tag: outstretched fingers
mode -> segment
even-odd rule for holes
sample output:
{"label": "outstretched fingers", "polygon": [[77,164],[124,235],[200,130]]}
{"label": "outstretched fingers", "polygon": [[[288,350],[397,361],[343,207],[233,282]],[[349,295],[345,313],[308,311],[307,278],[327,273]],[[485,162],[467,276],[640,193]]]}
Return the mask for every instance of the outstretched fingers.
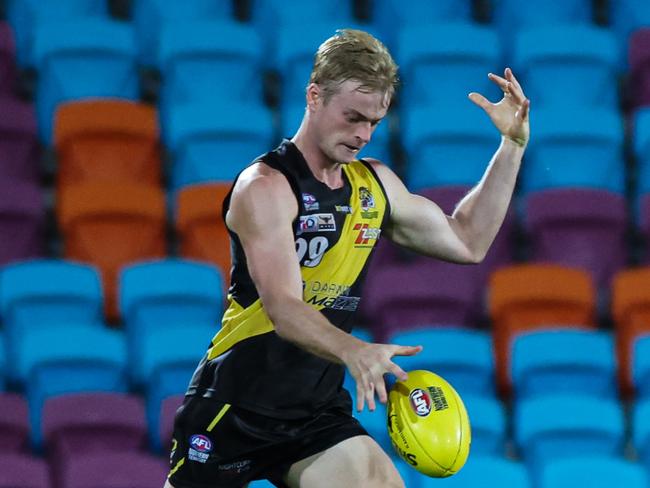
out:
{"label": "outstretched fingers", "polygon": [[488,112],[493,108],[493,104],[482,95],[476,92],[472,92],[467,96],[471,101],[483,109]]}

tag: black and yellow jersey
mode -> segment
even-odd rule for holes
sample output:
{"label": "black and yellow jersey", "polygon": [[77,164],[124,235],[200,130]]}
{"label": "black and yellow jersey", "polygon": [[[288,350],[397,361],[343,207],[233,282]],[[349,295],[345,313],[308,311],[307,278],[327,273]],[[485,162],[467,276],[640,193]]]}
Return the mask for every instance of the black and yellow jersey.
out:
{"label": "black and yellow jersey", "polygon": [[[221,328],[212,341],[193,378],[188,391],[188,395],[201,395],[277,418],[305,418],[326,407],[339,406],[351,408],[350,395],[343,389],[344,367],[316,356],[279,337],[263,307],[247,268],[246,257],[237,235],[230,230],[233,264],[229,294],[229,306],[224,315]],[[303,283],[303,300],[324,315],[332,324],[347,332],[351,332],[354,313],[360,305],[362,284],[373,250],[388,219],[390,209],[386,194],[375,172],[367,162],[359,159],[342,166],[344,185],[338,189],[332,189],[315,178],[297,147],[289,141],[284,141],[278,148],[257,159],[284,174],[297,198],[299,211],[293,223],[293,232]],[[224,219],[229,205],[230,193],[224,202]]]}

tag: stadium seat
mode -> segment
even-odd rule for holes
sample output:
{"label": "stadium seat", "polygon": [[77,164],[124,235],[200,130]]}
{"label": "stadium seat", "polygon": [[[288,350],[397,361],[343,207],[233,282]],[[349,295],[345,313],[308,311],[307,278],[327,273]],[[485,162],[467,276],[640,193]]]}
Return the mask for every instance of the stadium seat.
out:
{"label": "stadium seat", "polygon": [[402,120],[402,140],[408,156],[405,180],[408,187],[413,191],[428,187],[448,185],[475,185],[481,178],[499,144],[498,132],[494,128],[481,110],[465,99],[461,104],[450,106],[420,106],[406,107]]}
{"label": "stadium seat", "polygon": [[[16,364],[11,372],[15,382],[25,389],[30,409],[30,421],[32,428],[32,443],[37,449],[41,444],[41,412],[43,403],[47,398],[65,393],[103,391],[127,391],[126,368],[126,349],[123,333],[116,331],[85,324],[66,323],[51,323],[46,327],[26,329],[14,342]],[[49,344],[46,349],[42,344]]]}
{"label": "stadium seat", "polygon": [[565,393],[557,394],[548,392],[546,396],[518,401],[515,407],[514,424],[514,436],[518,449],[533,474],[539,474],[542,467],[553,460],[576,456],[601,455],[622,457],[625,437],[623,408],[617,401]]}
{"label": "stadium seat", "polygon": [[408,25],[427,24],[439,24],[443,22],[470,22],[472,18],[472,3],[468,0],[457,1],[453,0],[440,0],[433,2],[426,0],[413,0],[409,2],[408,8],[404,8],[404,4],[399,0],[374,0],[371,4],[371,26],[381,35],[381,39],[392,51],[396,43],[396,33]]}
{"label": "stadium seat", "polygon": [[[619,50],[614,34],[606,29],[585,24],[557,25],[548,25],[521,29],[515,40],[513,63],[519,80],[525,89],[526,96],[538,107],[556,106],[565,111],[569,107],[577,111],[583,108],[601,108],[614,110],[618,109],[617,91],[613,81],[617,78]],[[558,78],[564,81],[561,89],[548,81],[554,78]],[[547,10],[536,5],[534,17],[538,17],[537,12]]]}
{"label": "stadium seat", "polygon": [[7,94],[12,93],[16,87],[16,62],[15,64],[16,51],[13,32],[11,27],[6,21],[0,21],[0,94]]}
{"label": "stadium seat", "polygon": [[634,363],[634,342],[641,336],[650,334],[650,291],[647,285],[650,281],[650,268],[645,267],[624,270],[616,274],[612,283],[612,293],[611,310],[614,321],[617,344],[617,354],[619,365],[619,382],[624,394],[629,395],[634,392],[632,377],[632,367]]}
{"label": "stadium seat", "polygon": [[[177,190],[184,186],[199,183],[219,181],[231,181],[255,158],[271,149],[273,124],[270,112],[264,107],[205,102],[180,105],[171,110],[169,123],[167,144],[172,156],[173,162],[171,185],[172,190]],[[228,116],[216,116],[220,114],[228,114]]]}
{"label": "stadium seat", "polygon": [[158,426],[152,425],[149,426],[150,432],[153,430],[157,431],[158,439],[158,445],[160,445],[164,453],[171,449],[172,444],[174,421],[176,413],[184,401],[185,395],[183,394],[179,394],[165,398],[161,403],[160,414],[160,420]]}
{"label": "stadium seat", "polygon": [[623,486],[631,488],[644,488],[648,486],[648,476],[640,465],[626,460],[607,456],[592,456],[588,457],[570,457],[566,459],[560,459],[550,462],[542,468],[539,488],[573,488],[579,486],[587,486],[595,488],[605,488],[613,486]]}
{"label": "stadium seat", "polygon": [[[396,56],[401,67],[401,76],[404,80],[400,95],[400,105],[406,113],[413,108],[421,106],[434,107],[444,106],[461,107],[473,105],[466,97],[472,91],[478,92],[490,99],[496,99],[502,92],[487,76],[488,72],[501,73],[501,49],[496,32],[489,27],[469,22],[445,22],[437,24],[424,24],[406,25],[398,34]],[[489,125],[485,119],[484,124]]]}
{"label": "stadium seat", "polygon": [[465,328],[423,327],[419,329],[392,333],[387,338],[387,342],[394,344],[407,345],[421,345],[425,348],[422,353],[414,356],[395,357],[393,360],[407,372],[420,369],[432,371],[446,379],[462,396],[467,394],[490,396],[495,395],[494,382],[494,367],[492,351],[491,337],[486,332]]}
{"label": "stadium seat", "polygon": [[22,262],[7,266],[0,271],[0,309],[6,332],[11,333],[16,329],[39,327],[48,322],[72,322],[102,325],[102,292],[98,272],[90,266],[70,261],[42,259]]}
{"label": "stadium seat", "polygon": [[62,190],[57,210],[59,225],[63,238],[66,258],[92,263],[102,272],[107,317],[111,320],[116,320],[118,313],[116,299],[118,273],[121,267],[138,260],[160,258],[166,254],[164,194],[160,189],[146,185],[119,183],[101,183],[97,182],[67,186]]}
{"label": "stadium seat", "polygon": [[381,342],[390,333],[399,330],[407,330],[425,325],[436,326],[474,326],[481,313],[481,290],[477,268],[438,261],[424,256],[418,256],[408,260],[372,269],[372,274],[366,282],[364,294],[365,310],[371,313],[369,317],[373,332]]}
{"label": "stadium seat", "polygon": [[30,428],[28,414],[28,407],[27,402],[23,396],[16,393],[2,392],[0,395],[0,452],[2,456],[8,453],[28,452]]}
{"label": "stadium seat", "polygon": [[606,5],[609,11],[608,16],[611,25],[619,41],[621,57],[621,70],[626,70],[628,67],[625,62],[632,35],[641,28],[650,26],[650,5],[642,0],[617,0],[606,3]]}
{"label": "stadium seat", "polygon": [[171,107],[183,103],[209,101],[217,99],[223,102],[262,104],[263,73],[262,68],[262,43],[257,33],[253,27],[233,21],[217,20],[197,20],[190,22],[168,22],[162,28],[158,58],[158,65],[163,81],[160,94],[161,111],[167,111]]}
{"label": "stadium seat", "polygon": [[224,279],[224,285],[229,287],[231,262],[229,234],[222,217],[222,204],[231,186],[229,183],[210,183],[212,184],[192,185],[182,188],[177,194],[177,202],[175,214],[175,224],[177,235],[180,241],[180,255],[186,258],[209,262],[218,267]]}
{"label": "stadium seat", "polygon": [[630,66],[628,88],[630,92],[630,96],[631,108],[636,108],[644,106],[650,106],[650,27],[639,29],[632,34],[629,43],[628,57]]}
{"label": "stadium seat", "polygon": [[637,196],[641,197],[650,193],[650,107],[637,109],[633,117],[633,126],[632,141],[634,153],[636,160],[636,174]]}
{"label": "stadium seat", "polygon": [[248,488],[274,488],[276,485],[267,480],[258,480],[251,482],[248,486]]}
{"label": "stadium seat", "polygon": [[631,419],[631,440],[639,460],[646,468],[650,466],[650,398],[646,397],[636,399],[632,406]]}
{"label": "stadium seat", "polygon": [[123,452],[95,453],[82,453],[71,458],[67,464],[63,474],[63,485],[67,488],[87,488],[91,486],[95,488],[145,488],[163,486],[169,470],[168,463],[164,458],[157,457],[144,453]]}
{"label": "stadium seat", "polygon": [[533,484],[531,477],[522,463],[507,459],[503,457],[484,455],[470,455],[464,467],[456,474],[443,480],[419,476],[420,480],[419,488],[436,488],[441,485],[450,488],[487,488],[496,487],[521,488],[532,488]]}
{"label": "stadium seat", "polygon": [[[390,115],[387,115],[376,127],[372,135],[371,141],[363,148],[358,157],[369,157],[377,159],[389,166],[394,166],[394,163],[391,151]],[[281,136],[289,139],[295,135],[300,125],[305,112],[304,96],[287,104],[283,105],[280,110],[281,114]]]}
{"label": "stadium seat", "polygon": [[6,373],[7,367],[6,363],[7,363],[6,353],[5,334],[0,330],[0,393],[6,389]]}
{"label": "stadium seat", "polygon": [[526,197],[525,224],[531,248],[531,261],[546,262],[581,268],[591,273],[594,282],[603,293],[609,289],[612,276],[627,263],[628,255],[626,236],[628,223],[626,199],[624,195],[603,190],[584,188],[569,188],[565,189],[549,189],[531,193]]}
{"label": "stadium seat", "polygon": [[96,100],[74,101],[61,104],[55,118],[54,127],[54,144],[57,155],[57,177],[59,190],[69,184],[99,181],[128,182],[154,185],[161,185],[161,157],[159,145],[158,123],[155,109],[146,105],[126,100],[107,100]]}
{"label": "stadium seat", "polygon": [[494,272],[490,280],[488,292],[488,308],[492,321],[497,383],[502,393],[509,393],[511,384],[511,341],[517,334],[551,326],[594,328],[595,324],[595,305],[596,297],[593,284],[587,272],[555,265],[531,264],[523,264],[503,268]]}
{"label": "stadium seat", "polygon": [[103,0],[64,0],[52,2],[37,0],[10,0],[7,4],[7,17],[14,31],[16,46],[17,61],[23,67],[32,67],[34,62],[34,48],[36,29],[44,23],[60,23],[75,19],[107,19],[109,14],[109,4]]}
{"label": "stadium seat", "polygon": [[208,0],[194,0],[190,2],[183,0],[132,0],[132,14],[138,53],[138,60],[141,65],[152,67],[157,65],[157,55],[159,48],[161,32],[164,27],[171,23],[188,24],[202,20],[232,20],[233,12],[232,2]]}
{"label": "stadium seat", "polygon": [[590,0],[571,0],[564,2],[550,5],[542,0],[534,0],[523,5],[515,0],[494,0],[492,4],[492,20],[497,25],[504,35],[512,31],[513,27],[524,27],[550,25],[582,25],[592,23],[592,4]]}
{"label": "stadium seat", "polygon": [[503,456],[508,438],[508,420],[504,406],[498,398],[491,396],[485,396],[472,394],[468,394],[460,392],[471,422],[471,456]]}
{"label": "stadium seat", "polygon": [[374,411],[370,411],[366,402],[364,408],[361,412],[357,412],[355,407],[356,401],[356,395],[354,391],[351,393],[353,400],[353,415],[367,431],[372,438],[381,446],[384,451],[389,452],[392,450],[391,443],[387,428],[387,417],[386,406],[377,400],[375,403],[376,407]]}
{"label": "stadium seat", "polygon": [[63,395],[47,399],[44,405],[42,417],[44,441],[55,479],[59,477],[66,463],[80,453],[97,452],[136,452],[146,449],[146,433],[147,429],[142,401],[139,397],[117,393],[104,392],[102,393],[86,393]]}
{"label": "stadium seat", "polygon": [[557,187],[586,187],[602,189],[622,194],[624,190],[623,131],[621,115],[616,111],[604,109],[593,109],[583,108],[572,112],[572,117],[566,117],[566,111],[553,108],[539,108],[535,114],[535,137],[531,139],[527,153],[527,162],[523,165],[519,183],[522,194],[532,191]]}
{"label": "stadium seat", "polygon": [[17,180],[36,183],[40,183],[39,160],[41,155],[38,141],[36,115],[32,104],[5,94],[0,96],[0,110],[6,115],[0,118],[0,178]]}
{"label": "stadium seat", "polygon": [[513,339],[512,352],[512,372],[513,390],[517,399],[538,397],[552,392],[557,393],[571,393],[591,395],[597,398],[618,398],[617,368],[613,338],[606,332],[557,328],[520,334]]}
{"label": "stadium seat", "polygon": [[632,375],[633,383],[635,388],[636,398],[650,398],[650,334],[636,337],[632,345],[633,350]]}
{"label": "stadium seat", "polygon": [[44,236],[45,219],[44,196],[39,186],[35,183],[13,180],[6,178],[0,178],[0,235],[11,236],[11,239],[5,238],[0,240],[0,265],[4,265],[14,261],[39,257],[44,254],[45,240]]}
{"label": "stadium seat", "polygon": [[45,460],[26,454],[10,453],[12,454],[0,454],[0,472],[2,472],[0,479],[0,488],[51,488],[50,475],[48,466]]}
{"label": "stadium seat", "polygon": [[[135,100],[139,94],[138,72],[136,68],[135,47],[131,27],[114,21],[95,19],[77,19],[64,22],[47,23],[37,28],[35,36],[34,56],[38,75],[36,102],[40,138],[46,144],[51,144],[53,120],[56,109],[61,102],[85,98],[99,98],[114,97]],[[76,76],[68,76],[72,71]]]}

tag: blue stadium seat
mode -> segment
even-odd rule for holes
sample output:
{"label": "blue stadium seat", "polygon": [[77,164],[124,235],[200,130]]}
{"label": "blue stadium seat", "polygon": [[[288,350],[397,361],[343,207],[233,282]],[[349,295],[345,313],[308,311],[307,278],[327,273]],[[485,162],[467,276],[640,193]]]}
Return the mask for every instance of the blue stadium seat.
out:
{"label": "blue stadium seat", "polygon": [[274,488],[276,485],[267,480],[259,480],[251,482],[248,486],[248,488]]}
{"label": "blue stadium seat", "polygon": [[621,70],[627,70],[627,56],[630,36],[637,29],[650,26],[650,4],[644,0],[610,0],[607,4],[610,23],[616,34],[619,44],[620,52]]}
{"label": "blue stadium seat", "polygon": [[167,143],[173,159],[171,186],[174,191],[189,184],[212,181],[230,181],[254,159],[271,149],[273,130],[272,116],[266,108],[258,106],[212,103],[181,104],[171,110],[167,133]]}
{"label": "blue stadium seat", "polygon": [[539,474],[539,468],[552,459],[559,459],[569,456],[595,455],[622,456],[624,443],[624,415],[622,407],[617,401],[583,395],[559,394],[548,393],[544,396],[518,401],[515,407],[514,426],[514,435],[516,443],[523,458],[531,468],[533,473]]}
{"label": "blue stadium seat", "polygon": [[395,33],[406,25],[429,24],[438,24],[446,22],[470,22],[472,18],[472,2],[468,0],[438,0],[433,2],[429,0],[410,0],[406,9],[403,0],[376,0],[372,3],[371,24],[376,31],[381,34],[381,39],[391,50],[395,47]]}
{"label": "blue stadium seat", "polygon": [[519,335],[514,339],[512,354],[512,375],[515,396],[519,399],[541,396],[550,393],[570,393],[592,395],[599,398],[616,398],[618,394],[617,378],[616,373],[617,367],[613,339],[610,333],[597,331],[562,329],[538,331]]}
{"label": "blue stadium seat", "polygon": [[650,398],[644,397],[636,400],[633,405],[632,410],[632,415],[631,424],[632,428],[631,439],[636,452],[640,460],[646,468],[650,468]]}
{"label": "blue stadium seat", "polygon": [[34,49],[34,59],[38,74],[38,84],[36,94],[36,105],[40,139],[47,144],[51,143],[53,118],[57,105],[65,101],[84,98],[115,97],[135,100],[139,94],[139,85],[132,31],[129,26],[115,21],[95,19],[79,19],[56,23],[50,23],[39,26],[35,34]]}
{"label": "blue stadium seat", "polygon": [[637,173],[636,177],[637,187],[637,197],[644,194],[650,193],[650,107],[640,109],[634,114],[633,121],[633,149],[637,164]]}
{"label": "blue stadium seat", "polygon": [[98,271],[89,265],[63,260],[32,260],[5,266],[0,273],[0,314],[3,318],[4,326],[8,331],[15,327],[33,327],[50,322],[59,322],[68,321],[73,322],[103,324],[102,288]]}
{"label": "blue stadium seat", "polygon": [[133,0],[132,13],[138,52],[138,62],[145,66],[155,66],[157,53],[159,48],[161,30],[170,23],[187,24],[197,20],[233,20],[233,3],[226,1],[202,0]]}
{"label": "blue stadium seat", "polygon": [[448,185],[475,185],[481,178],[499,143],[499,134],[480,108],[466,100],[456,106],[434,106],[406,108],[402,122],[402,140],[408,155],[408,162],[406,170],[406,184],[413,191],[428,187]]}
{"label": "blue stadium seat", "polygon": [[396,333],[390,336],[388,342],[403,345],[423,345],[423,352],[414,356],[400,356],[392,359],[406,371],[422,369],[431,371],[445,378],[461,395],[470,394],[489,396],[494,396],[494,366],[491,339],[490,335],[482,331],[460,328],[430,327]]}
{"label": "blue stadium seat", "polygon": [[232,21],[218,20],[196,20],[185,22],[168,22],[162,29],[157,60],[157,65],[164,81],[161,88],[160,98],[161,110],[166,111],[171,104],[215,99],[237,103],[253,102],[262,103],[263,74],[262,69],[262,43],[256,32],[252,27]]}
{"label": "blue stadium seat", "polygon": [[[379,160],[389,166],[393,166],[390,147],[391,143],[390,124],[389,116],[388,116],[378,124],[372,135],[371,141],[362,150],[358,157],[371,157]],[[281,137],[290,138],[297,132],[305,112],[305,104],[303,100],[299,103],[294,103],[286,105],[281,108]]]}
{"label": "blue stadium seat", "polygon": [[624,172],[623,149],[624,136],[621,116],[617,111],[604,109],[584,109],[572,111],[571,117],[566,117],[566,110],[554,109],[537,109],[534,117],[535,137],[531,139],[527,152],[527,161],[522,167],[522,174],[520,178],[520,188],[523,193],[549,188],[568,187],[578,187],[597,188],[620,193],[624,192]]}
{"label": "blue stadium seat", "polygon": [[471,426],[471,455],[499,456],[503,456],[506,448],[507,430],[507,422],[505,408],[498,398],[491,396],[484,396],[472,394],[462,394],[462,400],[467,410]]}
{"label": "blue stadium seat", "polygon": [[18,63],[23,67],[32,66],[34,61],[33,54],[34,33],[36,28],[46,22],[52,23],[81,18],[102,18],[107,19],[109,15],[109,3],[104,0],[66,0],[54,1],[32,0],[8,0],[7,17],[13,28],[16,45]]}
{"label": "blue stadium seat", "polygon": [[448,478],[440,479],[435,479],[422,476],[419,488],[435,488],[439,487],[450,488],[488,488],[497,487],[520,488],[531,488],[533,484],[529,474],[524,466],[520,463],[500,457],[492,456],[474,455],[470,454],[465,466],[456,474]]}
{"label": "blue stadium seat", "polygon": [[500,73],[501,47],[496,33],[492,28],[470,23],[444,23],[407,26],[398,33],[396,56],[401,67],[402,87],[400,97],[401,108],[407,111],[420,105],[461,104],[471,104],[466,96],[473,91],[479,92],[489,99],[495,99],[502,93],[487,76],[488,72]]}
{"label": "blue stadium seat", "polygon": [[626,460],[603,456],[595,456],[591,457],[571,457],[550,462],[542,468],[541,477],[539,481],[539,488],[574,488],[580,486],[592,488],[608,488],[614,486],[619,486],[629,488],[646,488],[648,484],[648,476],[640,465]]}
{"label": "blue stadium seat", "polygon": [[[618,48],[614,35],[606,29],[585,25],[553,25],[522,30],[515,40],[514,65],[518,78],[525,90],[526,95],[536,107],[559,106],[563,109],[570,106],[577,110],[582,107],[617,109],[618,105],[616,80],[618,67]],[[552,79],[562,79],[562,88],[548,81]],[[535,12],[546,10],[541,8]]]}
{"label": "blue stadium seat", "polygon": [[57,324],[53,323],[41,328],[25,329],[10,347],[15,348],[16,362],[12,371],[13,379],[25,389],[30,409],[30,419],[32,427],[32,441],[35,447],[39,447],[41,438],[40,423],[42,405],[47,398],[64,393],[103,391],[126,391],[128,387],[126,372],[126,349],[123,333],[90,325],[65,322]]}
{"label": "blue stadium seat", "polygon": [[645,335],[637,338],[633,344],[633,352],[632,377],[637,399],[645,399],[650,398],[650,336]]}

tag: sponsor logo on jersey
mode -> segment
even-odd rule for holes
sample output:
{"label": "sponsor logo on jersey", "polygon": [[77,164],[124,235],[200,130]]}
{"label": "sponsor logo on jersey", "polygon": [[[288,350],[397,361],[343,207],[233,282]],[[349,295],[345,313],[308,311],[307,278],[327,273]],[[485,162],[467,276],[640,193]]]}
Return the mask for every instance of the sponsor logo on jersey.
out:
{"label": "sponsor logo on jersey", "polygon": [[188,452],[188,460],[194,461],[202,463],[206,463],[213,448],[211,440],[207,437],[203,435],[198,434],[191,436],[190,441],[190,446]]}
{"label": "sponsor logo on jersey", "polygon": [[353,213],[353,209],[351,206],[347,205],[335,205],[335,210],[338,212],[347,214],[351,214]]}
{"label": "sponsor logo on jersey", "polygon": [[336,310],[348,311],[353,312],[357,310],[361,299],[360,297],[346,296],[341,296],[335,297],[324,295],[316,294],[305,300],[306,303],[331,309]]}
{"label": "sponsor logo on jersey", "polygon": [[374,210],[375,206],[375,202],[372,194],[368,188],[364,187],[359,187],[359,198],[361,202],[361,214],[362,218],[367,219],[376,218],[378,215],[378,211]]}
{"label": "sponsor logo on jersey", "polygon": [[305,233],[328,231],[336,231],[336,224],[333,213],[323,213],[321,214],[316,214],[300,216],[299,223],[299,228],[298,235]]}
{"label": "sponsor logo on jersey", "polygon": [[310,211],[319,210],[319,204],[315,197],[311,194],[307,193],[303,193],[302,196],[303,203],[306,211]]}
{"label": "sponsor logo on jersey", "polygon": [[381,228],[373,228],[369,227],[369,224],[365,224],[357,223],[352,229],[359,232],[355,240],[355,247],[371,247],[375,244],[370,242],[375,241],[379,238],[381,232]]}
{"label": "sponsor logo on jersey", "polygon": [[411,407],[415,413],[419,416],[423,417],[428,416],[431,411],[432,405],[432,401],[427,391],[418,388],[411,391],[409,398]]}
{"label": "sponsor logo on jersey", "polygon": [[252,460],[248,459],[246,460],[236,461],[231,463],[223,464],[218,465],[218,471],[230,471],[236,473],[241,473],[250,470],[251,466]]}

